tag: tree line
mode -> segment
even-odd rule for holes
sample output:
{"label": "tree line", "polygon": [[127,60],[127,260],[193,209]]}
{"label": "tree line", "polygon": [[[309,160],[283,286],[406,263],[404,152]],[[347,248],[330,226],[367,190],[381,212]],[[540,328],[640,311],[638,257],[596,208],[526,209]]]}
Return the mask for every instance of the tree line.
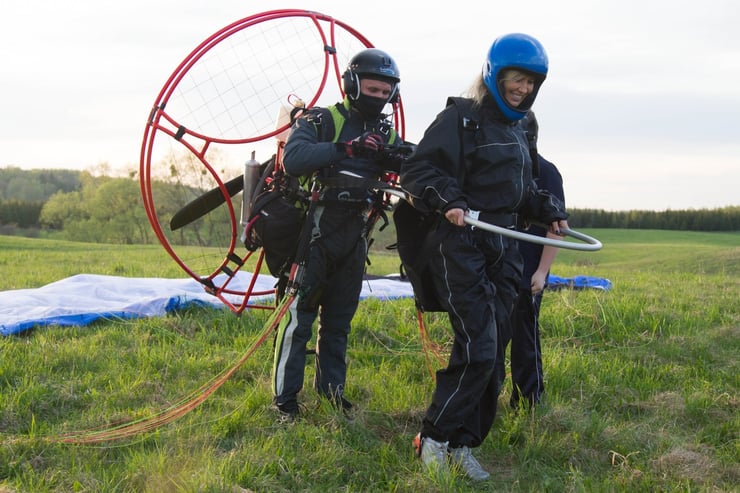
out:
{"label": "tree line", "polygon": [[608,211],[596,209],[570,209],[569,225],[576,228],[648,229],[690,231],[740,231],[740,206],[729,206],[724,208],[655,211],[638,210],[622,211]]}
{"label": "tree line", "polygon": [[[138,177],[133,173],[127,177],[94,176],[87,171],[57,170],[21,170],[17,168],[0,168],[0,234],[16,234],[64,239],[76,241],[122,244],[144,244],[158,241],[150,225],[142,200]],[[596,209],[570,209],[569,224],[574,228],[662,229],[701,231],[740,231],[740,206],[729,206],[725,208],[653,211],[608,211]],[[221,206],[220,211],[205,216],[188,227],[173,232],[163,225],[164,232],[171,243],[213,246],[222,246],[231,232],[226,206]],[[187,203],[213,185],[193,186],[192,179],[173,174],[153,182],[157,199],[157,216],[163,223]],[[233,199],[232,205],[237,214],[240,209],[241,194],[237,194]]]}

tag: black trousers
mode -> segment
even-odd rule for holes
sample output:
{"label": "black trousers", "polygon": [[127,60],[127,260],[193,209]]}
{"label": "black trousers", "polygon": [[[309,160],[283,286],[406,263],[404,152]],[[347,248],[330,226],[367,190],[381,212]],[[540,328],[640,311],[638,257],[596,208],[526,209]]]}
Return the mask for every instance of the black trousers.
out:
{"label": "black trousers", "polygon": [[447,312],[454,335],[454,340],[447,367],[436,374],[436,386],[422,425],[422,436],[428,436],[437,441],[449,441],[451,447],[478,447],[489,433],[496,415],[498,397],[505,377],[504,352],[510,336],[510,317],[522,271],[522,262],[515,242],[497,234],[442,223],[430,264],[437,296]]}
{"label": "black trousers", "polygon": [[285,324],[281,324],[276,339],[273,374],[273,391],[276,404],[281,405],[294,401],[303,387],[307,344],[312,336],[312,325],[319,318],[316,343],[314,388],[322,395],[338,400],[343,395],[347,372],[346,353],[351,322],[358,306],[364,272],[367,249],[367,242],[363,235],[367,212],[356,207],[318,206],[316,214],[303,285],[299,291],[297,303]]}
{"label": "black trousers", "polygon": [[511,361],[512,392],[510,402],[512,407],[523,405],[531,406],[538,403],[544,392],[544,376],[542,364],[539,323],[539,315],[542,298],[542,292],[532,295],[530,289],[520,289],[512,318]]}

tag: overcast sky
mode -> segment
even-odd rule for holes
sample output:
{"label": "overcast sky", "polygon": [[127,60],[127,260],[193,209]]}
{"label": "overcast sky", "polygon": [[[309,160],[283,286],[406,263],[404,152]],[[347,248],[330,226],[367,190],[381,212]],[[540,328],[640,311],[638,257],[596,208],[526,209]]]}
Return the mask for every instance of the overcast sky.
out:
{"label": "overcast sky", "polygon": [[433,3],[318,1],[295,5],[269,0],[256,2],[229,0],[78,0],[71,2],[28,0],[4,3],[0,21],[0,167],[90,169],[105,161],[113,168],[137,168],[142,136],[151,105],[175,67],[202,41],[226,25],[250,15],[274,9],[293,8],[316,10],[348,24],[394,57],[401,69],[407,140],[418,141],[448,97],[462,93],[479,72],[492,41],[501,34],[520,31],[541,40],[550,58],[550,72],[535,105],[541,129],[540,153],[557,164],[564,178],[568,207],[615,210],[709,208],[740,204],[740,4],[735,0],[559,0],[530,0],[526,2],[446,2],[443,9]]}

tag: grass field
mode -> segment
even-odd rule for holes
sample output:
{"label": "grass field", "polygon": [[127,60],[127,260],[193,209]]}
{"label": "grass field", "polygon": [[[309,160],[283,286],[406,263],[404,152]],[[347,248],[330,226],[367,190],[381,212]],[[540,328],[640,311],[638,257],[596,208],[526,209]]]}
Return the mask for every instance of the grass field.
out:
{"label": "grass field", "polygon": [[[257,346],[268,312],[248,311],[238,318],[226,309],[197,308],[150,319],[97,322],[81,328],[44,327],[0,340],[0,492],[358,492],[510,491],[515,492],[740,492],[740,308],[740,234],[621,230],[587,230],[605,244],[599,253],[561,252],[552,271],[561,276],[586,275],[609,278],[612,291],[562,290],[546,293],[541,317],[547,396],[546,405],[531,413],[514,413],[508,409],[509,381],[501,396],[499,417],[477,456],[493,477],[484,484],[474,484],[459,476],[432,478],[413,457],[411,444],[433,390],[411,300],[362,302],[354,322],[348,357],[348,397],[358,409],[350,421],[318,398],[311,388],[312,360],[306,368],[305,418],[291,426],[279,425],[270,404],[271,337]],[[74,274],[87,273],[135,277],[184,277],[176,264],[157,246],[118,246],[74,243],[0,236],[0,290],[38,287]],[[446,321],[438,314],[424,314],[432,339],[443,346],[450,339]],[[394,273],[398,263],[394,255],[375,253],[370,270],[376,274]],[[116,440],[93,441],[126,430],[138,432]],[[221,381],[226,382],[199,405],[190,406]],[[173,420],[154,428],[154,418]]]}

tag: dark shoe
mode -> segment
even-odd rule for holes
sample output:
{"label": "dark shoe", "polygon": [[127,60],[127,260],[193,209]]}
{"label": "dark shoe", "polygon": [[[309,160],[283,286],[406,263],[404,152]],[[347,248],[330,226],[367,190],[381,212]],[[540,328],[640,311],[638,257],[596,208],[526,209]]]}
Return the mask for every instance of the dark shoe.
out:
{"label": "dark shoe", "polygon": [[356,416],[353,412],[354,408],[353,404],[342,397],[341,402],[341,407],[344,415],[346,419],[350,421],[354,420]]}
{"label": "dark shoe", "polygon": [[284,425],[287,424],[293,424],[297,420],[298,414],[296,413],[285,412],[278,410],[278,419],[277,417],[278,424]]}
{"label": "dark shoe", "polygon": [[343,395],[324,395],[324,397],[328,399],[332,406],[337,409],[345,412],[345,414],[350,413],[354,407],[352,403],[343,397]]}
{"label": "dark shoe", "polygon": [[295,422],[298,417],[299,413],[299,409],[298,405],[296,401],[289,401],[279,404],[275,404],[278,412],[278,422],[281,424],[290,424]]}
{"label": "dark shoe", "polygon": [[342,409],[345,413],[351,412],[353,408],[354,407],[352,403],[343,397],[340,398],[340,403],[337,404],[337,407]]}
{"label": "dark shoe", "polygon": [[333,407],[338,410],[341,410],[345,418],[346,418],[350,421],[354,419],[353,412],[354,407],[352,403],[343,397],[339,397],[338,399],[329,399]]}

